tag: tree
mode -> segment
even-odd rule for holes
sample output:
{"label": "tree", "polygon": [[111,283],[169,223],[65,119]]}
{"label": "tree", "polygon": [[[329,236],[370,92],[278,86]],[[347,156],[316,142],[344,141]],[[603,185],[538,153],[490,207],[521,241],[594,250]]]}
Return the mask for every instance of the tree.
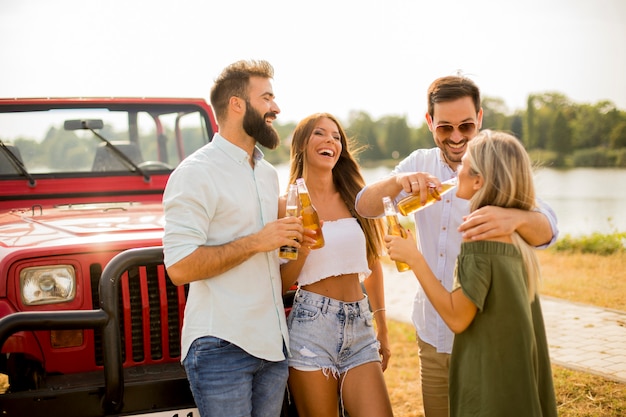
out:
{"label": "tree", "polygon": [[530,94],[527,99],[527,103],[526,116],[524,120],[524,136],[521,138],[527,149],[530,149],[536,147],[537,141],[536,137],[535,122],[535,106],[534,102],[535,96]]}
{"label": "tree", "polygon": [[417,149],[425,149],[430,148],[434,146],[434,141],[432,132],[430,131],[426,122],[424,122],[420,127],[414,130],[415,145],[414,148]]}
{"label": "tree", "polygon": [[40,153],[48,159],[42,164],[50,170],[54,170],[65,169],[69,171],[84,170],[89,170],[93,161],[85,159],[85,155],[94,155],[96,146],[101,143],[99,139],[95,138],[91,139],[91,133],[80,139],[74,131],[68,131],[51,127],[48,131],[44,140],[40,143],[41,148]]}
{"label": "tree", "polygon": [[567,97],[560,93],[554,92],[549,92],[542,94],[533,96],[533,134],[532,132],[533,142],[531,147],[542,149],[548,149],[553,125],[558,112],[561,111],[566,121],[571,120],[573,111],[570,101]]}
{"label": "tree", "polygon": [[626,148],[626,120],[623,120],[612,129],[610,135],[610,145],[611,149],[617,150]]}
{"label": "tree", "polygon": [[611,102],[603,101],[594,105],[586,104],[576,106],[576,114],[573,123],[574,145],[577,149],[604,146],[609,146],[609,136],[615,122],[612,123],[614,106]]}
{"label": "tree", "polygon": [[294,122],[289,122],[285,124],[281,124],[275,121],[273,124],[277,131],[281,140],[279,145],[275,150],[270,150],[260,145],[266,159],[273,164],[288,163],[290,158],[291,143],[292,135],[296,125]]}
{"label": "tree", "polygon": [[501,130],[507,131],[510,130],[510,121],[507,115],[509,111],[503,99],[497,98],[486,97],[482,99],[483,119],[482,125],[484,129]]}
{"label": "tree", "polygon": [[550,150],[556,151],[557,155],[554,161],[555,165],[560,166],[564,166],[565,155],[569,154],[571,151],[571,129],[568,124],[568,122],[563,113],[559,111],[554,119],[548,138],[547,148]]}
{"label": "tree", "polygon": [[386,116],[379,120],[383,133],[382,135],[384,146],[384,155],[388,158],[399,159],[403,158],[412,152],[414,148],[412,141],[412,134],[407,122],[406,116],[401,117],[397,116]]}
{"label": "tree", "polygon": [[383,153],[379,144],[378,136],[376,130],[376,124],[367,113],[362,111],[360,112],[351,112],[348,121],[349,126],[346,130],[348,135],[354,139],[358,144],[357,148],[362,148],[358,156],[360,161],[371,160],[379,160],[384,158]]}
{"label": "tree", "polygon": [[515,136],[521,140],[523,136],[524,131],[523,128],[524,124],[524,120],[523,113],[522,113],[518,111],[511,119],[511,131]]}

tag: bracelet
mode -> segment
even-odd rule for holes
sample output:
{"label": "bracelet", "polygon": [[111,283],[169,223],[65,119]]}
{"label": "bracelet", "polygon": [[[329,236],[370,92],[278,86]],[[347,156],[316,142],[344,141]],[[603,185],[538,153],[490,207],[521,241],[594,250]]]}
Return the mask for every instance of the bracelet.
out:
{"label": "bracelet", "polygon": [[382,307],[384,308],[380,308],[376,310],[372,313],[372,317],[373,316],[378,312],[382,311],[386,311],[386,308]]}

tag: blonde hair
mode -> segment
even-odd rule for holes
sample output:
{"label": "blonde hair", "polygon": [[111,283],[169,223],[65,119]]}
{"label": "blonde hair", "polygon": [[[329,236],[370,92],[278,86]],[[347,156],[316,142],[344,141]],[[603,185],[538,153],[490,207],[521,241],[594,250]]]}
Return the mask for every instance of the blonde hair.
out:
{"label": "blonde hair", "polygon": [[[470,165],[470,175],[480,175],[484,180],[484,184],[473,196],[470,200],[470,212],[487,205],[531,211],[536,208],[536,201],[532,165],[526,150],[517,138],[505,132],[487,130],[483,130],[468,143],[467,158]],[[517,233],[513,233],[513,243],[518,247],[523,259],[527,275],[527,285],[529,300],[533,300],[537,292],[538,281],[540,280],[540,269],[538,260],[535,253],[535,249],[522,239]]]}
{"label": "blonde hair", "polygon": [[332,170],[334,184],[352,215],[359,223],[365,235],[367,244],[367,258],[370,263],[379,258],[382,252],[384,233],[382,219],[368,219],[361,216],[355,211],[355,200],[358,193],[365,185],[358,163],[349,149],[349,145],[352,141],[347,136],[342,126],[336,117],[328,113],[317,113],[307,117],[300,121],[293,132],[291,146],[289,184],[294,184],[297,178],[305,176],[306,166],[305,162],[308,142],[317,123],[321,119],[326,118],[332,121],[337,127],[340,137],[342,148],[339,158]]}

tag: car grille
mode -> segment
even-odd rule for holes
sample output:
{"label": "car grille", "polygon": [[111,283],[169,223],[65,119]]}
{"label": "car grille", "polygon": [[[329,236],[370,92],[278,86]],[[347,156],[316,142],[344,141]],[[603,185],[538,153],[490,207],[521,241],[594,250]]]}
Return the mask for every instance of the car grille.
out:
{"label": "car grille", "polygon": [[[119,309],[123,367],[151,363],[180,361],[180,337],[183,313],[188,291],[188,285],[178,287],[172,284],[162,263],[129,268],[120,280]],[[91,264],[90,269],[93,309],[99,308],[98,288],[103,266],[99,264]],[[99,366],[103,366],[102,341],[102,331],[94,330],[95,363]]]}

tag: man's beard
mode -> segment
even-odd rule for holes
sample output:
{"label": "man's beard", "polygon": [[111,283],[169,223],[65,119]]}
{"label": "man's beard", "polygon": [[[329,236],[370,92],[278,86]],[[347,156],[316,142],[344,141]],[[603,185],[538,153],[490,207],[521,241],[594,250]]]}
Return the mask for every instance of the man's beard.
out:
{"label": "man's beard", "polygon": [[[448,152],[448,148],[450,141],[446,139],[442,140],[435,138],[436,144],[439,147],[444,158],[447,163],[461,163],[463,154]],[[464,139],[465,145],[466,147],[469,140]]]}
{"label": "man's beard", "polygon": [[273,117],[277,116],[273,112],[267,113],[263,116],[246,101],[246,111],[243,122],[243,128],[246,133],[255,139],[257,143],[269,149],[274,149],[279,145],[280,141],[278,133],[274,127],[266,123],[265,120],[268,117]]}

